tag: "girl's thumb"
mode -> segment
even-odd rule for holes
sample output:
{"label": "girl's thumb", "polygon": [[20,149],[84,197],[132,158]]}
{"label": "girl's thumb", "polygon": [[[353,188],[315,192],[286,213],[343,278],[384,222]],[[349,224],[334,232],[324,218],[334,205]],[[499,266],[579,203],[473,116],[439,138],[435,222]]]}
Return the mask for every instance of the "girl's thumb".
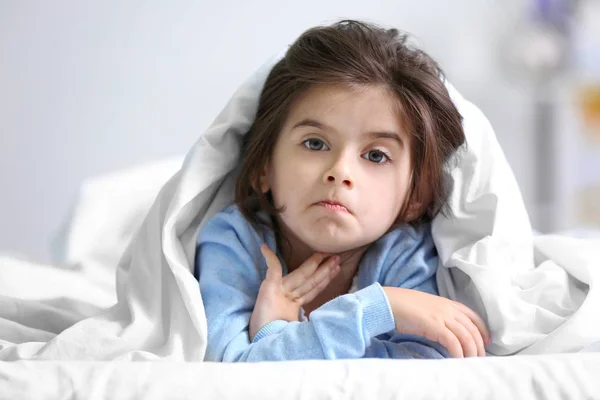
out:
{"label": "girl's thumb", "polygon": [[282,270],[281,265],[278,258],[274,252],[269,248],[267,244],[263,244],[260,249],[262,254],[266,261],[267,266],[267,270],[266,279],[282,279]]}

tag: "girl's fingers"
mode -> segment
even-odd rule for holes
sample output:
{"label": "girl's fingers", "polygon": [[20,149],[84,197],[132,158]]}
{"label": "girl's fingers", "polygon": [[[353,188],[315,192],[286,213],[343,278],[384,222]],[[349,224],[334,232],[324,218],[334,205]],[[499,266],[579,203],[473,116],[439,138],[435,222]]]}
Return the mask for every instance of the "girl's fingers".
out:
{"label": "girl's fingers", "polygon": [[445,347],[453,358],[464,358],[462,347],[460,341],[452,331],[446,327],[444,327],[437,340],[441,345]]}
{"label": "girl's fingers", "polygon": [[467,316],[475,325],[478,329],[481,334],[484,344],[490,344],[490,335],[485,323],[481,317],[474,311],[470,308],[463,304],[458,302],[453,302],[453,304],[456,308]]}
{"label": "girl's fingers", "polygon": [[283,288],[289,292],[294,292],[298,287],[302,285],[314,274],[317,269],[323,262],[323,261],[327,255],[326,254],[317,252],[307,259],[302,265],[292,272],[287,275],[283,280]]}
{"label": "girl's fingers", "polygon": [[467,328],[462,325],[461,323],[454,319],[450,319],[446,321],[446,327],[451,330],[458,339],[460,343],[463,350],[463,355],[466,357],[474,357],[478,354],[476,345],[473,337]]}
{"label": "girl's fingers", "polygon": [[485,349],[483,340],[482,336],[480,332],[473,322],[466,315],[458,313],[454,318],[465,327],[469,331],[475,342],[477,349],[477,355],[481,357],[485,355]]}
{"label": "girl's fingers", "polygon": [[317,295],[321,292],[340,271],[342,269],[338,266],[333,269],[329,269],[330,278],[324,279],[312,290],[306,294],[301,298],[301,304],[305,304],[309,303],[315,299]]}
{"label": "girl's fingers", "polygon": [[301,303],[304,304],[311,302],[331,281],[339,272],[341,270],[339,265],[329,262],[328,262],[321,265],[321,266],[306,282],[293,292],[295,298],[301,298]]}
{"label": "girl's fingers", "polygon": [[273,280],[277,281],[282,279],[282,274],[283,274],[281,265],[277,256],[266,244],[263,244],[260,249],[262,254],[266,261],[267,267],[266,280]]}

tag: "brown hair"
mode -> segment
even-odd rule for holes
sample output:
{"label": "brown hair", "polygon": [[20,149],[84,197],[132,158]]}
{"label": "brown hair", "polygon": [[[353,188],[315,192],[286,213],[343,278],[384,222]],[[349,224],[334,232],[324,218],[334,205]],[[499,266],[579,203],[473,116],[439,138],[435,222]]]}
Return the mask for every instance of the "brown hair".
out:
{"label": "brown hair", "polygon": [[409,44],[408,35],[395,29],[384,29],[368,23],[346,20],[329,26],[312,28],[301,35],[291,46],[284,57],[272,68],[261,93],[256,117],[245,139],[240,172],[236,185],[236,203],[244,216],[255,226],[270,222],[261,220],[257,214],[261,210],[272,216],[281,211],[274,207],[270,193],[263,194],[260,189],[260,176],[270,158],[292,103],[302,93],[317,84],[340,84],[355,88],[373,85],[385,85],[398,98],[400,115],[410,136],[412,177],[405,203],[395,221],[416,224],[430,221],[439,211],[448,212],[444,207],[448,193],[444,180],[444,166],[451,156],[465,141],[461,116],[451,100],[443,81],[443,74],[437,63],[425,53]]}

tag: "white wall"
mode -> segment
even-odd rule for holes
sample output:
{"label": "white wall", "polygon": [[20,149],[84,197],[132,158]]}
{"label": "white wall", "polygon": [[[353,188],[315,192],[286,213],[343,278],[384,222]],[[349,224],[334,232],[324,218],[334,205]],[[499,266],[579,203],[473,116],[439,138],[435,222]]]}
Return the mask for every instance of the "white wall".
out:
{"label": "white wall", "polygon": [[154,0],[134,2],[109,1],[87,2],[57,0],[50,2],[22,2],[0,1],[0,249],[22,253],[41,260],[48,259],[48,242],[64,217],[82,179],[89,176],[185,152],[214,117],[240,82],[266,59],[280,50],[304,30],[314,25],[343,18],[359,18],[392,25],[415,34],[426,50],[439,60],[451,79],[463,94],[479,105],[491,120],[520,182],[526,199],[531,197],[531,166],[527,92],[508,82],[497,67],[499,42],[514,23],[519,1],[428,0],[364,1],[359,0],[249,1],[182,1],[166,2]]}

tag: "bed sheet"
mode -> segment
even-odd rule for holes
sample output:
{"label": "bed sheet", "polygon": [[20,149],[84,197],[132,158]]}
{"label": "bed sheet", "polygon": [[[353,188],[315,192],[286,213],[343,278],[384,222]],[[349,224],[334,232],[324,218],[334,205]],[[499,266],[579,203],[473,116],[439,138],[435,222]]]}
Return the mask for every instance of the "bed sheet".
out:
{"label": "bed sheet", "polygon": [[438,360],[377,360],[315,361],[245,364],[162,362],[123,362],[23,361],[0,363],[0,399],[80,398],[91,399],[247,399],[409,399],[413,400],[424,399],[596,399],[600,398],[600,353],[581,353],[554,355],[498,357]]}

